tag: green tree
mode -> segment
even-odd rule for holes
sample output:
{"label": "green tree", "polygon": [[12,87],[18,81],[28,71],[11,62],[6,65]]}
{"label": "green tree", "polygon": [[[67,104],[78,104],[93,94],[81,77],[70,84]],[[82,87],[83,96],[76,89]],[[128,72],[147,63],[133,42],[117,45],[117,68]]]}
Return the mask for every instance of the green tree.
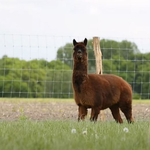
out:
{"label": "green tree", "polygon": [[[103,60],[107,59],[111,60],[113,56],[117,56],[119,60],[121,56],[122,57],[125,59],[130,59],[130,56],[136,54],[134,53],[139,53],[139,51],[137,45],[135,43],[124,40],[120,42],[119,42],[112,40],[102,39],[100,43],[101,47],[101,49],[103,56]],[[72,58],[73,48],[73,44],[69,43],[66,44],[66,45],[58,49],[57,54],[57,59],[65,63],[72,68],[73,68],[73,62]],[[95,70],[95,57],[93,51],[93,46],[92,44],[93,40],[89,40],[88,43],[87,47],[88,57],[88,64],[89,70]]]}
{"label": "green tree", "polygon": [[47,74],[46,81],[47,79],[46,87],[45,85],[47,95],[46,97],[63,98],[68,98],[68,96],[72,97],[72,94],[70,95],[68,94],[72,93],[72,83],[71,84],[72,71],[69,66],[64,63],[60,62],[62,61],[56,60],[58,61],[52,61],[48,63]]}
{"label": "green tree", "polygon": [[49,62],[45,60],[37,60],[35,59],[30,61],[20,60],[17,58],[10,58],[6,56],[1,59],[0,60],[0,91],[1,89],[0,97],[30,97],[34,98],[39,97],[56,97],[67,98],[69,92],[71,97],[72,97],[71,79],[72,71],[69,66],[64,63],[60,61],[53,61]]}

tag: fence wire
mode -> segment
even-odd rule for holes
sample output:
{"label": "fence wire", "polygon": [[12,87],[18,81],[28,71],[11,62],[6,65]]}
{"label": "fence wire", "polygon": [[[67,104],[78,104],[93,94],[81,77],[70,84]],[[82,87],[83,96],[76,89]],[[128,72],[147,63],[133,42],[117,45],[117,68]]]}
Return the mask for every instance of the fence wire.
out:
{"label": "fence wire", "polygon": [[[85,37],[68,37],[61,36],[61,37],[41,35],[0,35],[0,97],[37,98],[73,98],[72,83],[72,79],[73,61],[72,56],[73,50],[72,40],[75,38],[79,41],[83,41]],[[100,45],[102,53],[103,61],[103,70],[104,74],[115,74],[123,78],[132,86],[134,99],[150,99],[150,39],[145,39],[143,38],[139,39],[133,38],[128,39],[120,38],[114,38],[100,37]],[[92,44],[92,37],[87,37],[89,42],[87,47],[88,55],[88,73],[95,73],[95,59]]]}

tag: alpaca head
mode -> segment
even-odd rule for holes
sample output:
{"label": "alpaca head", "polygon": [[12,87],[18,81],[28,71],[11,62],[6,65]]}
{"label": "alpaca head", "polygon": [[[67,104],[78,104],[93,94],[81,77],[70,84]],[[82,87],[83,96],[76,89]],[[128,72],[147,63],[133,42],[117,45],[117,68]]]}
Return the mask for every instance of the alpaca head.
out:
{"label": "alpaca head", "polygon": [[73,47],[74,52],[73,53],[73,57],[75,62],[80,62],[87,61],[87,52],[86,47],[87,43],[87,39],[85,38],[83,42],[76,42],[75,38],[73,41],[74,49]]}

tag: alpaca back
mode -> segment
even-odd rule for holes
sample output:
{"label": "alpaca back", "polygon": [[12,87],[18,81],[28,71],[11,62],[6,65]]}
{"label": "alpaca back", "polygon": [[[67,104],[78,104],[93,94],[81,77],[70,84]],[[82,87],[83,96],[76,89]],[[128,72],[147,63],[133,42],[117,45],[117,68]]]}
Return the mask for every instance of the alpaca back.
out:
{"label": "alpaca back", "polygon": [[125,100],[125,98],[121,99],[121,95],[123,98],[124,96],[131,100],[132,98],[132,91],[130,85],[125,81],[121,78],[117,76],[113,75],[104,75],[92,74],[88,74],[88,75],[85,79],[80,86],[81,92],[79,93],[74,87],[74,90],[75,100],[77,104],[80,103],[89,107],[94,107],[92,106],[98,105],[102,108],[100,109],[104,109],[116,103],[118,103]]}

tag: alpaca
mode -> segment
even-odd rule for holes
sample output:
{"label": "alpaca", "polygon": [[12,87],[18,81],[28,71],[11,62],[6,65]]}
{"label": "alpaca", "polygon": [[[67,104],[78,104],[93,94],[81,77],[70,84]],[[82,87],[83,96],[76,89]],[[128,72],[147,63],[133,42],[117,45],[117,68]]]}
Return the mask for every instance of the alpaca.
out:
{"label": "alpaca", "polygon": [[87,109],[91,107],[91,113],[90,120],[93,121],[97,121],[98,116],[101,110],[108,108],[110,109],[115,120],[119,123],[123,123],[123,121],[120,114],[120,108],[122,112],[123,112],[129,124],[133,122],[132,113],[132,90],[130,85],[124,80],[122,78],[115,75],[108,75],[92,74],[88,74],[87,71],[88,64],[87,63],[88,59],[87,55],[87,51],[86,47],[87,43],[87,39],[85,38],[86,39],[82,42],[76,42],[75,38],[73,41],[74,48],[73,57],[74,65],[73,70],[72,81],[74,97],[75,101],[78,106],[78,121],[80,120],[84,120],[86,115],[87,115]]}

